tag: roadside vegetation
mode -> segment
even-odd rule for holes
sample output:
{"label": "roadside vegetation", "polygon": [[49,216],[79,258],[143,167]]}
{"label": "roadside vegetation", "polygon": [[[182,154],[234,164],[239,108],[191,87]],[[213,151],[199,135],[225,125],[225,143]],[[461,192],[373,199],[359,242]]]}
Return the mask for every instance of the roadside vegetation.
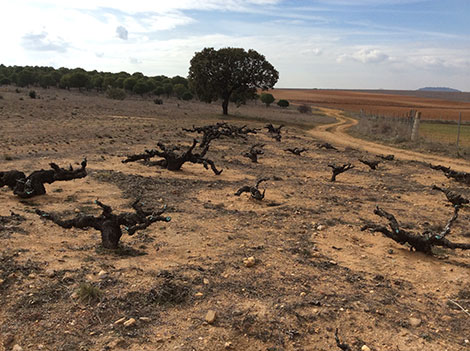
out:
{"label": "roadside vegetation", "polygon": [[421,121],[419,129],[419,138],[415,141],[411,141],[411,133],[413,120],[409,118],[404,118],[380,116],[365,116],[361,117],[357,114],[349,114],[358,120],[358,124],[353,127],[349,130],[350,134],[354,136],[407,149],[412,149],[455,157],[459,157],[470,159],[470,124],[464,124],[461,126],[459,142],[459,148],[457,148],[457,144],[458,124],[450,122],[444,123],[440,121]]}

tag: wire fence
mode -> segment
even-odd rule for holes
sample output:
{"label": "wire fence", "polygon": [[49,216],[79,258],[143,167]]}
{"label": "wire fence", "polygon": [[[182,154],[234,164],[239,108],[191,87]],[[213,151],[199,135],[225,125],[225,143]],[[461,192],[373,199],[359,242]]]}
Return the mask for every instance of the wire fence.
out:
{"label": "wire fence", "polygon": [[[444,115],[440,118],[427,119],[425,114],[421,118],[418,131],[418,140],[455,148],[470,148],[470,122],[465,119],[466,115],[460,112],[455,117],[455,112],[450,115]],[[412,110],[410,112],[401,116],[396,114],[391,116],[380,114],[371,114],[361,111],[358,116],[359,122],[361,132],[371,133],[377,138],[384,137],[395,142],[404,142],[410,140],[416,111]]]}

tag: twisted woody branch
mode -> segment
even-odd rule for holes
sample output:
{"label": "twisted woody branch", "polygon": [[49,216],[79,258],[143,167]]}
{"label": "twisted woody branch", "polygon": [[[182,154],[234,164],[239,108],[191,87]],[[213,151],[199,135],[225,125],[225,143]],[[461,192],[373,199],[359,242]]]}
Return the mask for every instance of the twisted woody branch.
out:
{"label": "twisted woody branch", "polygon": [[86,165],[87,167],[87,162],[85,158],[81,163],[81,167],[75,170],[70,164],[69,169],[62,168],[54,163],[49,163],[52,169],[35,171],[26,177],[24,173],[16,170],[4,172],[0,172],[0,187],[7,186],[12,189],[14,194],[22,198],[30,198],[36,196],[45,194],[46,190],[44,184],[50,184],[57,181],[69,181],[75,179],[83,178],[87,176]]}
{"label": "twisted woody branch", "polygon": [[210,144],[207,144],[200,153],[192,153],[198,142],[195,138],[192,144],[185,152],[177,152],[181,149],[176,146],[169,147],[160,142],[156,144],[160,150],[155,149],[151,150],[145,150],[145,152],[141,154],[129,155],[122,163],[134,162],[140,160],[148,161],[152,158],[156,156],[164,158],[152,164],[157,165],[172,171],[180,170],[183,164],[187,162],[202,164],[207,170],[210,166],[213,172],[217,175],[221,174],[222,170],[217,170],[214,162],[206,157],[205,156],[208,151]]}
{"label": "twisted woody branch", "polygon": [[239,197],[242,193],[247,192],[251,194],[251,197],[257,200],[261,200],[264,198],[266,189],[265,191],[265,188],[262,193],[260,192],[258,188],[261,183],[265,181],[269,180],[269,178],[262,178],[258,180],[254,186],[244,186],[238,189],[236,193],[234,194]]}
{"label": "twisted woody branch", "polygon": [[402,245],[406,244],[410,245],[410,249],[428,254],[432,254],[432,248],[438,246],[453,249],[459,249],[466,250],[470,249],[470,244],[462,243],[456,243],[449,241],[446,237],[451,231],[452,226],[457,219],[460,206],[455,206],[453,215],[448,221],[443,230],[438,233],[427,231],[422,234],[416,234],[400,228],[399,224],[395,217],[381,208],[377,206],[374,212],[377,215],[388,220],[390,229],[385,226],[374,224],[366,224],[360,229],[363,231],[368,229],[374,232],[379,232],[383,234],[387,237]]}
{"label": "twisted woody branch", "polygon": [[96,199],[95,204],[102,208],[102,214],[98,216],[84,215],[80,214],[74,218],[66,220],[61,219],[59,214],[55,213],[48,213],[37,209],[36,213],[45,219],[53,222],[63,228],[69,229],[73,227],[85,230],[89,228],[93,228],[101,232],[102,246],[109,249],[118,249],[119,241],[122,235],[121,225],[127,231],[128,235],[133,235],[136,231],[145,229],[153,223],[159,221],[169,222],[171,217],[161,215],[166,209],[166,205],[158,211],[151,211],[143,209],[141,201],[137,200],[131,205],[136,213],[126,212],[116,215],[110,206],[104,204]]}

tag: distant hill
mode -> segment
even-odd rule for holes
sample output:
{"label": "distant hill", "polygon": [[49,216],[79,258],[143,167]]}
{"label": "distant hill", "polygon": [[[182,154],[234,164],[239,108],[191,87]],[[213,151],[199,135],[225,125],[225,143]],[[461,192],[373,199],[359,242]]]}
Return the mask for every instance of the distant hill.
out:
{"label": "distant hill", "polygon": [[418,89],[418,91],[426,91],[443,92],[461,92],[461,91],[456,89],[445,87],[426,87]]}

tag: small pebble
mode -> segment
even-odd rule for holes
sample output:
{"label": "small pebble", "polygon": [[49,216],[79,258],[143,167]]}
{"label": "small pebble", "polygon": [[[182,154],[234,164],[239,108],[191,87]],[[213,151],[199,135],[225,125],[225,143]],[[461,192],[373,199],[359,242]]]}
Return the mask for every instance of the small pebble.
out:
{"label": "small pebble", "polygon": [[121,324],[127,319],[124,317],[122,318],[121,318],[115,321],[114,324],[116,325]]}
{"label": "small pebble", "polygon": [[205,317],[205,321],[210,324],[214,323],[216,319],[216,312],[213,310],[209,310],[206,315]]}
{"label": "small pebble", "polygon": [[413,317],[410,317],[408,321],[409,321],[409,323],[412,327],[416,327],[420,326],[422,322],[421,319]]}
{"label": "small pebble", "polygon": [[125,327],[129,327],[135,324],[136,322],[137,321],[133,318],[130,318],[130,319],[124,322],[123,324]]}
{"label": "small pebble", "polygon": [[249,257],[243,260],[244,265],[247,267],[253,267],[255,265],[256,261],[256,259],[252,256],[250,257]]}
{"label": "small pebble", "polygon": [[103,270],[102,270],[98,273],[98,277],[102,279],[106,278],[107,276],[107,272]]}

